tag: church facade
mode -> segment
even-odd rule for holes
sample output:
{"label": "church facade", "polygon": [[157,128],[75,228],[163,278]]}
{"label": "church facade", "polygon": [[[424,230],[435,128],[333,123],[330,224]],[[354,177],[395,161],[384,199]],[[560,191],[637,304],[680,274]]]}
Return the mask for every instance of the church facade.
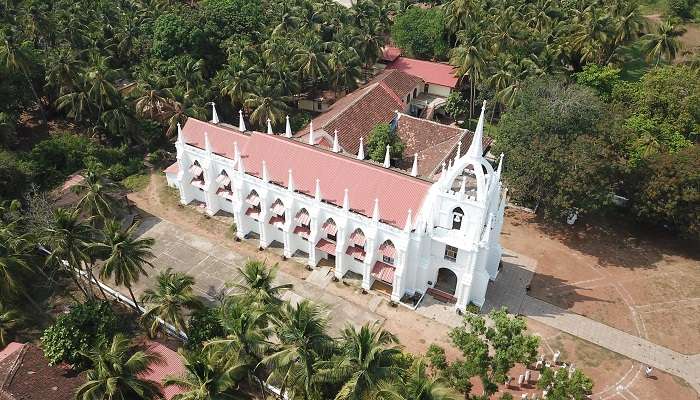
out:
{"label": "church facade", "polygon": [[360,147],[356,156],[341,155],[335,142],[330,150],[316,145],[311,130],[308,143],[293,139],[288,121],[285,134],[274,134],[269,125],[267,133],[247,131],[241,114],[238,127],[220,123],[214,109],[213,121],[205,122],[190,118],[182,128],[178,127],[177,162],[165,170],[169,185],[178,189],[181,203],[202,202],[210,215],[223,211],[233,214],[238,238],[254,236],[262,249],[276,242],[284,248],[284,257],[303,256],[309,266],[314,267],[323,259],[334,266],[334,274],[340,280],[349,272],[361,275],[363,289],[379,289],[390,294],[392,300],[396,302],[428,293],[463,310],[470,302],[480,306],[484,303],[488,282],[497,276],[501,255],[500,236],[507,193],[501,182],[502,156],[496,169],[483,157],[483,110],[470,147],[463,153],[461,149],[445,158],[441,175],[433,182],[391,167],[388,148],[384,165],[364,160],[364,148]]}

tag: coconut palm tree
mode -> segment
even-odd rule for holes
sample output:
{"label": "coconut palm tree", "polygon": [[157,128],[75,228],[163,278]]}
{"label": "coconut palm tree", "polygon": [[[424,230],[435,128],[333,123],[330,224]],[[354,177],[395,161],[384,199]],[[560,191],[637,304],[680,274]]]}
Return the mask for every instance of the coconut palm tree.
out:
{"label": "coconut palm tree", "polygon": [[19,320],[20,315],[17,310],[12,309],[5,307],[0,301],[0,349],[4,348],[7,344],[7,335],[8,331],[16,326]]}
{"label": "coconut palm tree", "polygon": [[434,378],[429,375],[427,361],[423,358],[416,358],[403,379],[392,384],[382,384],[376,396],[377,399],[386,400],[456,400],[461,397],[458,393],[451,388],[442,378]]}
{"label": "coconut palm tree", "polygon": [[478,46],[476,41],[469,43],[465,37],[464,44],[457,47],[452,50],[450,59],[450,63],[457,68],[455,73],[468,78],[470,87],[469,88],[470,95],[469,106],[469,119],[471,120],[473,116],[474,102],[474,98],[476,94],[476,87],[482,78],[485,68],[484,51]]}
{"label": "coconut palm tree", "polygon": [[273,126],[280,126],[284,123],[286,112],[288,108],[285,101],[289,100],[283,93],[280,83],[273,79],[260,77],[257,81],[254,92],[248,94],[243,104],[247,108],[252,110],[249,116],[251,123],[260,130],[264,130],[269,119]]}
{"label": "coconut palm tree", "polygon": [[128,338],[121,334],[117,334],[106,348],[97,349],[85,355],[93,361],[93,368],[87,371],[86,382],[77,389],[75,396],[76,400],[147,400],[163,398],[157,383],[140,377],[152,370],[152,365],[162,364],[162,359],[155,353],[139,350],[137,346],[133,345]]}
{"label": "coconut palm tree", "polygon": [[83,180],[74,186],[71,190],[80,197],[76,207],[81,211],[92,217],[98,217],[103,221],[107,218],[111,218],[116,214],[118,203],[116,196],[117,185],[98,174],[92,171],[88,171],[84,176]]}
{"label": "coconut palm tree", "polygon": [[11,298],[19,294],[28,296],[23,283],[23,278],[28,273],[32,271],[29,261],[29,255],[31,250],[29,244],[24,236],[17,236],[13,223],[0,226],[0,298],[5,299]]}
{"label": "coconut palm tree", "polygon": [[257,365],[271,344],[269,338],[272,334],[272,330],[269,326],[270,317],[273,313],[269,307],[261,307],[253,306],[236,297],[227,297],[220,309],[221,321],[225,334],[225,338],[208,342],[206,347],[214,347],[239,354],[242,360],[248,360],[253,365]]}
{"label": "coconut palm tree", "polygon": [[201,308],[203,304],[193,291],[193,286],[195,281],[193,277],[181,272],[172,272],[172,268],[169,268],[158,274],[156,278],[156,285],[154,289],[147,289],[141,297],[142,302],[149,307],[142,317],[142,320],[150,322],[149,332],[151,336],[155,336],[160,325],[158,318],[172,325],[183,332],[186,328],[185,317],[185,311],[189,311]]}
{"label": "coconut palm tree", "polygon": [[674,25],[670,21],[666,21],[657,27],[656,33],[648,33],[643,37],[644,43],[642,48],[643,52],[647,54],[647,60],[657,65],[663,60],[669,62],[673,61],[680,50],[682,46],[678,38],[685,33],[685,29]]}
{"label": "coconut palm tree", "polygon": [[340,346],[341,355],[335,357],[331,360],[319,363],[319,380],[325,382],[343,384],[335,399],[340,400],[360,400],[368,398],[373,398],[382,386],[398,379],[402,371],[397,365],[396,360],[401,354],[396,337],[390,333],[383,330],[378,323],[363,325],[359,331],[349,326],[344,329]]}
{"label": "coconut palm tree", "polygon": [[328,70],[325,53],[323,51],[324,44],[315,36],[310,36],[303,45],[298,48],[292,58],[292,62],[296,67],[301,79],[305,81],[308,85],[313,93],[316,89],[316,83],[319,78],[325,76]]}
{"label": "coconut palm tree", "polygon": [[237,354],[233,352],[223,354],[212,348],[199,349],[201,350],[187,351],[180,350],[180,354],[186,371],[185,375],[177,377],[167,377],[164,381],[164,386],[176,386],[184,392],[175,395],[172,400],[240,400],[252,398],[239,388],[239,383],[244,380],[248,373],[249,365],[244,362],[240,362]]}
{"label": "coconut palm tree", "polygon": [[148,276],[145,266],[154,267],[149,260],[154,257],[151,248],[155,242],[153,238],[138,238],[136,234],[138,223],[125,230],[121,229],[119,222],[112,220],[106,222],[102,231],[103,241],[97,245],[98,251],[106,257],[99,274],[102,279],[110,279],[114,277],[115,285],[126,286],[136,309],[140,310],[132,289],[132,284],[138,281],[142,275]]}
{"label": "coconut palm tree", "polygon": [[317,371],[316,364],[330,355],[333,350],[333,341],[326,332],[328,321],[325,311],[319,306],[312,303],[307,300],[303,300],[295,306],[287,303],[282,306],[279,316],[273,316],[273,324],[275,328],[275,333],[279,343],[272,352],[261,361],[271,372],[268,378],[269,383],[281,388],[282,392],[286,391],[292,399],[307,399],[320,397],[319,390],[315,377]]}
{"label": "coconut palm tree", "polygon": [[279,297],[282,291],[293,288],[291,284],[275,285],[274,283],[277,273],[278,267],[276,264],[270,268],[263,262],[255,260],[247,261],[243,268],[237,268],[243,279],[243,284],[230,284],[232,288],[236,289],[241,298],[250,303],[269,304],[280,305],[281,301]]}
{"label": "coconut palm tree", "polygon": [[47,126],[47,121],[43,103],[33,84],[30,74],[33,67],[33,58],[30,52],[31,43],[25,42],[19,43],[18,38],[19,34],[12,29],[5,29],[0,36],[0,66],[3,66],[7,71],[20,73],[26,81],[34,97],[40,113],[44,126]]}
{"label": "coconut palm tree", "polygon": [[[87,264],[91,262],[90,252],[94,244],[94,230],[91,224],[92,218],[82,219],[80,215],[80,210],[76,208],[72,210],[60,208],[54,210],[52,219],[41,234],[40,241],[49,252],[45,265],[61,270],[67,270],[75,285],[83,292],[86,297],[93,297],[92,292],[85,289],[80,282],[81,274]],[[91,269],[87,269],[91,275]]]}

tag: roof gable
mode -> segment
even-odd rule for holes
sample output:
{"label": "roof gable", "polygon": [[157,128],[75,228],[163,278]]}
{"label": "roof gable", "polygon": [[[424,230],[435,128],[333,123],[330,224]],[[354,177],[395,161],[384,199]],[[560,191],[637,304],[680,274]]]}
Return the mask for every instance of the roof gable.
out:
{"label": "roof gable", "polygon": [[454,88],[457,87],[458,79],[454,74],[454,69],[451,65],[442,63],[420,60],[404,57],[399,57],[389,65],[388,68],[395,69],[414,76],[419,77],[428,83]]}

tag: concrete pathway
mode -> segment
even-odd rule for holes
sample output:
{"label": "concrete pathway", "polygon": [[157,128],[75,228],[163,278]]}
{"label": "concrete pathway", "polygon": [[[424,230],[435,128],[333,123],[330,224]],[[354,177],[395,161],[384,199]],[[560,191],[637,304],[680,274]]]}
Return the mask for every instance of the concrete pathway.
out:
{"label": "concrete pathway", "polygon": [[700,394],[700,355],[688,356],[601,323],[527,295],[525,289],[533,274],[537,262],[524,256],[504,250],[504,267],[495,282],[491,282],[487,294],[487,301],[484,307],[484,313],[505,305],[511,313],[517,313],[605,348],[647,365],[680,377],[687,381]]}

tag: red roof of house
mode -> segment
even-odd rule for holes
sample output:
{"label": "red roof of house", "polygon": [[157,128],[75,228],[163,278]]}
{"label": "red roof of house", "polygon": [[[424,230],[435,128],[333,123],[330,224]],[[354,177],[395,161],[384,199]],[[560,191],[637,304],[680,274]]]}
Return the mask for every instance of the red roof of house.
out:
{"label": "red roof of house", "polygon": [[[350,153],[357,154],[361,136],[366,144],[371,130],[378,124],[391,122],[397,110],[403,111],[406,106],[403,99],[417,87],[422,87],[424,83],[421,79],[404,73],[398,70],[387,70],[378,75],[368,85],[353,92],[340,99],[332,105],[330,109],[313,119],[314,130],[319,139],[324,133],[333,138],[334,131],[337,130],[341,148]],[[296,137],[307,142],[309,127],[307,126],[297,133]]]}
{"label": "red roof of house", "polygon": [[396,47],[388,46],[386,46],[382,48],[382,53],[381,60],[386,61],[392,62],[401,55],[401,49]]}
{"label": "red roof of house", "polygon": [[176,161],[165,169],[164,172],[165,173],[177,174],[179,171],[179,167],[177,161]]}
{"label": "red roof of house", "polygon": [[186,373],[181,357],[178,353],[159,343],[148,340],[145,340],[143,345],[146,350],[159,355],[163,363],[155,363],[151,365],[151,370],[147,373],[142,375],[141,378],[153,381],[159,384],[166,400],[171,400],[175,395],[186,392],[177,386],[169,386],[165,387],[161,384],[165,378],[172,376],[179,376]]}
{"label": "red roof of house", "polygon": [[372,216],[375,197],[379,202],[380,220],[401,229],[406,219],[408,209],[418,212],[431,185],[429,182],[386,168],[291,139],[276,135],[270,135],[257,132],[243,133],[234,128],[228,128],[221,124],[217,125],[189,118],[182,130],[185,142],[204,149],[204,132],[207,132],[213,152],[232,159],[234,152],[234,142],[237,142],[246,173],[261,177],[262,160],[266,161],[269,180],[287,188],[288,170],[292,168],[295,190],[314,197],[316,180],[320,179],[320,186],[323,201],[342,207],[344,190],[349,189],[350,209],[366,216]]}
{"label": "red roof of house", "polygon": [[454,88],[457,86],[458,79],[454,74],[454,68],[447,64],[414,59],[405,57],[399,57],[388,66],[388,68],[395,69],[420,78],[429,83]]}

